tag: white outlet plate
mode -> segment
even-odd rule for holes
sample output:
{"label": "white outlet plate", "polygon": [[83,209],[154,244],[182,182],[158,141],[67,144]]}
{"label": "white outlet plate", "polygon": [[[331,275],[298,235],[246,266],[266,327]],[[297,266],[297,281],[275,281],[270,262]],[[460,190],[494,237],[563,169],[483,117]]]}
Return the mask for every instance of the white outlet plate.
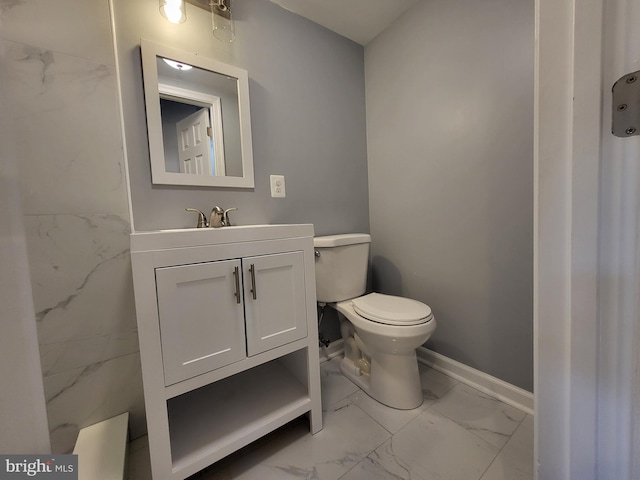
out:
{"label": "white outlet plate", "polygon": [[286,197],[285,183],[285,179],[283,175],[270,175],[271,197],[276,198],[282,198]]}

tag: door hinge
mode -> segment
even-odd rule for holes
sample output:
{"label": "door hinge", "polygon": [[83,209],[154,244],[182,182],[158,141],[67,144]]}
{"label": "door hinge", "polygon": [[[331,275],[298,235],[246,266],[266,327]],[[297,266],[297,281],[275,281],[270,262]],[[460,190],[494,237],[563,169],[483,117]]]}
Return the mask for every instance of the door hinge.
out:
{"label": "door hinge", "polygon": [[612,134],[618,137],[628,137],[640,134],[640,71],[636,71],[623,76],[615,82],[612,88],[613,97],[612,95]]}

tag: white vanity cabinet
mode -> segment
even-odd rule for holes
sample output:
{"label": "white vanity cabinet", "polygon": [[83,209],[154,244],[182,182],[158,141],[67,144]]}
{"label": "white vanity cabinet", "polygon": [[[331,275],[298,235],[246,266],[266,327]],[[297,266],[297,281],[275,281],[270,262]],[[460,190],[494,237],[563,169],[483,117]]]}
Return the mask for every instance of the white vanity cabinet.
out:
{"label": "white vanity cabinet", "polygon": [[307,336],[307,324],[305,312],[305,278],[303,264],[303,251],[297,251],[280,254],[257,256],[242,259],[243,268],[247,349],[247,355],[253,356],[279,346]]}
{"label": "white vanity cabinet", "polygon": [[133,272],[153,480],[183,479],[302,414],[309,414],[311,434],[322,429],[320,394],[313,244],[313,227],[309,225],[273,225],[135,233],[131,236]]}
{"label": "white vanity cabinet", "polygon": [[234,287],[239,274],[240,260],[225,261],[157,268],[155,273],[165,385],[170,385],[224,366],[245,358],[245,333],[243,305],[234,298]]}
{"label": "white vanity cabinet", "polygon": [[304,282],[303,251],[291,252],[212,262],[158,268],[155,270],[165,385],[170,385],[299,339],[307,336],[307,326]]}

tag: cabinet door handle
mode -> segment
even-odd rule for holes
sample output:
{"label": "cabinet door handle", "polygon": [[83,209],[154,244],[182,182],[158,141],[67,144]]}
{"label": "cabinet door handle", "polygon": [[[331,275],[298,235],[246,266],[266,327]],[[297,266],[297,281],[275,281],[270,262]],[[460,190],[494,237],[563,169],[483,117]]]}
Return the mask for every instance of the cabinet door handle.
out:
{"label": "cabinet door handle", "polygon": [[235,268],[234,266],[234,270],[233,274],[235,278],[235,295],[237,304],[241,304],[240,291],[240,290],[239,267],[237,265]]}
{"label": "cabinet door handle", "polygon": [[257,297],[256,285],[255,276],[255,265],[251,263],[250,267],[251,281],[251,291],[254,301]]}

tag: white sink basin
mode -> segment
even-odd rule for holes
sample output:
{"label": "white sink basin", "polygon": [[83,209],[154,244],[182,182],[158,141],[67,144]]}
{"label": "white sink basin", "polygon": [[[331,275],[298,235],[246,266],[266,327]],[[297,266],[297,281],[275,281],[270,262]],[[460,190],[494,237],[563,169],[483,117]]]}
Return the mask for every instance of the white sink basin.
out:
{"label": "white sink basin", "polygon": [[269,240],[300,237],[314,237],[313,224],[286,224],[282,225],[249,225],[214,228],[196,228],[172,229],[131,233],[131,252],[170,248],[191,247],[205,245],[211,245],[252,241]]}

